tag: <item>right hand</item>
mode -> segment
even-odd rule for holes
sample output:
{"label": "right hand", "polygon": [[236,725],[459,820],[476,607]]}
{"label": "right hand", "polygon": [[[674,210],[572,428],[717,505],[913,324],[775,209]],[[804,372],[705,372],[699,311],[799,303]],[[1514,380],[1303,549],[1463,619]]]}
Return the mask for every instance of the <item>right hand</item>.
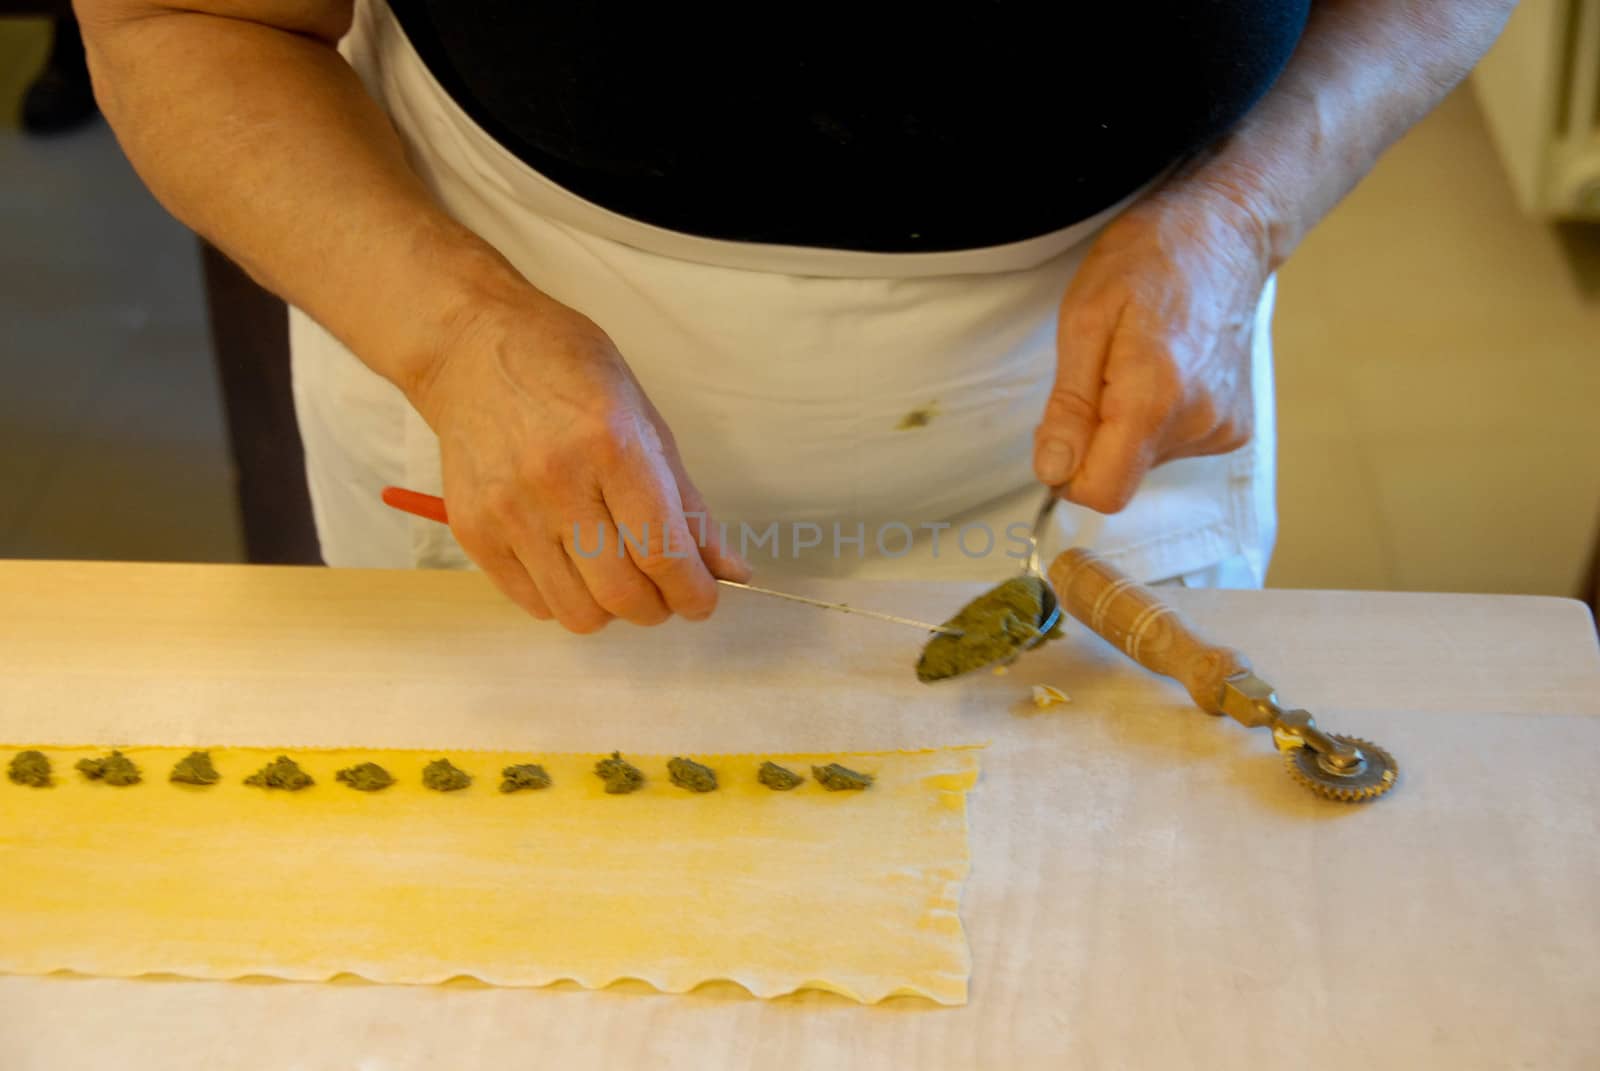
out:
{"label": "right hand", "polygon": [[[465,551],[508,597],[539,619],[555,618],[573,633],[595,632],[617,616],[640,625],[658,624],[674,614],[696,621],[708,617],[717,603],[716,578],[748,580],[749,566],[723,545],[703,499],[687,475],[671,433],[607,335],[587,317],[535,291],[513,303],[486,304],[463,318],[408,390],[412,402],[440,438],[444,488],[453,533]],[[632,539],[619,555],[618,522],[626,527]],[[648,522],[648,549],[641,554],[636,540]],[[584,553],[574,547],[576,524]],[[603,550],[593,553],[603,531]]]}

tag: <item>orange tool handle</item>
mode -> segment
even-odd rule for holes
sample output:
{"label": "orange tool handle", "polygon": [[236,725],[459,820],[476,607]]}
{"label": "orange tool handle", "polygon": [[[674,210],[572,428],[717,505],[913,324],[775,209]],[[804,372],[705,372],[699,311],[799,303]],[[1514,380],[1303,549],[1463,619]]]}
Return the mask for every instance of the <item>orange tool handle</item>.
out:
{"label": "orange tool handle", "polygon": [[393,486],[386,486],[381,493],[382,501],[388,506],[413,515],[444,524],[449,523],[444,500],[440,497]]}

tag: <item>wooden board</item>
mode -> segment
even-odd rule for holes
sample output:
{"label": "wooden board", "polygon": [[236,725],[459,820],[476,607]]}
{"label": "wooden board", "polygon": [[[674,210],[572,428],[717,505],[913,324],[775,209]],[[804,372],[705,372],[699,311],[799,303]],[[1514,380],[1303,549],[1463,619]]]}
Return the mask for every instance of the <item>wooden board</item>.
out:
{"label": "wooden board", "polygon": [[[823,993],[762,1002],[729,985],[669,997],[632,984],[602,991],[0,977],[0,1048],[8,1068],[89,1066],[113,1038],[142,1066],[236,1066],[240,1052],[285,1066],[394,1068],[543,1061],[562,1066],[1097,1067],[1580,1067],[1600,1064],[1593,1010],[1600,1002],[1600,655],[1584,608],[1564,600],[1325,593],[1173,592],[1202,627],[1242,648],[1290,702],[1312,708],[1327,727],[1380,740],[1402,759],[1402,785],[1380,804],[1353,809],[1316,801],[1282,775],[1268,737],[1193,712],[1177,686],[1150,677],[1083,632],[1031,656],[1010,674],[926,688],[912,678],[917,633],[729,593],[713,622],[574,638],[520,617],[475,576],[224,567],[0,563],[0,739],[206,744],[720,752],[855,750],[991,742],[970,805],[974,865],[961,908],[975,962],[969,1005],[953,1010],[905,998],[868,1009]],[[817,586],[814,593],[936,619],[972,591],[952,585]],[[1062,686],[1075,702],[1039,713],[1026,701],[1030,683]]]}

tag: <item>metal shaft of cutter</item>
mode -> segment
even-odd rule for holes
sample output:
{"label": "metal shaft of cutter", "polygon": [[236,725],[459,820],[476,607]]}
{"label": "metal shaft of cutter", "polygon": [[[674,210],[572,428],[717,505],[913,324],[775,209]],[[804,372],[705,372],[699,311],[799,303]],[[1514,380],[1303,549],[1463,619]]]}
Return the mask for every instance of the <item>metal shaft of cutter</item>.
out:
{"label": "metal shaft of cutter", "polygon": [[962,631],[942,625],[936,625],[898,616],[816,599],[719,578],[717,583],[730,587],[826,609],[873,618],[879,620],[918,628],[925,631],[957,636],[963,635]]}

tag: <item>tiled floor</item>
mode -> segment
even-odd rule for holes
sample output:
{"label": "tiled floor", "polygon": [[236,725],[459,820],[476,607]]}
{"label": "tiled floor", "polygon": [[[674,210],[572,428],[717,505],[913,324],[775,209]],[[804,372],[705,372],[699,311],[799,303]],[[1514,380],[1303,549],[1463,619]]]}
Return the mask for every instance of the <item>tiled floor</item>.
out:
{"label": "tiled floor", "polygon": [[[1600,231],[1557,232],[1519,216],[1470,94],[1462,91],[1415,131],[1314,235],[1283,273],[1276,331],[1281,418],[1281,538],[1270,581],[1277,586],[1575,593],[1600,513]],[[240,554],[216,385],[209,360],[192,239],[144,194],[104,127],[56,142],[27,142],[12,128],[13,103],[43,51],[40,24],[0,19],[0,406],[0,555],[228,560]]]}

